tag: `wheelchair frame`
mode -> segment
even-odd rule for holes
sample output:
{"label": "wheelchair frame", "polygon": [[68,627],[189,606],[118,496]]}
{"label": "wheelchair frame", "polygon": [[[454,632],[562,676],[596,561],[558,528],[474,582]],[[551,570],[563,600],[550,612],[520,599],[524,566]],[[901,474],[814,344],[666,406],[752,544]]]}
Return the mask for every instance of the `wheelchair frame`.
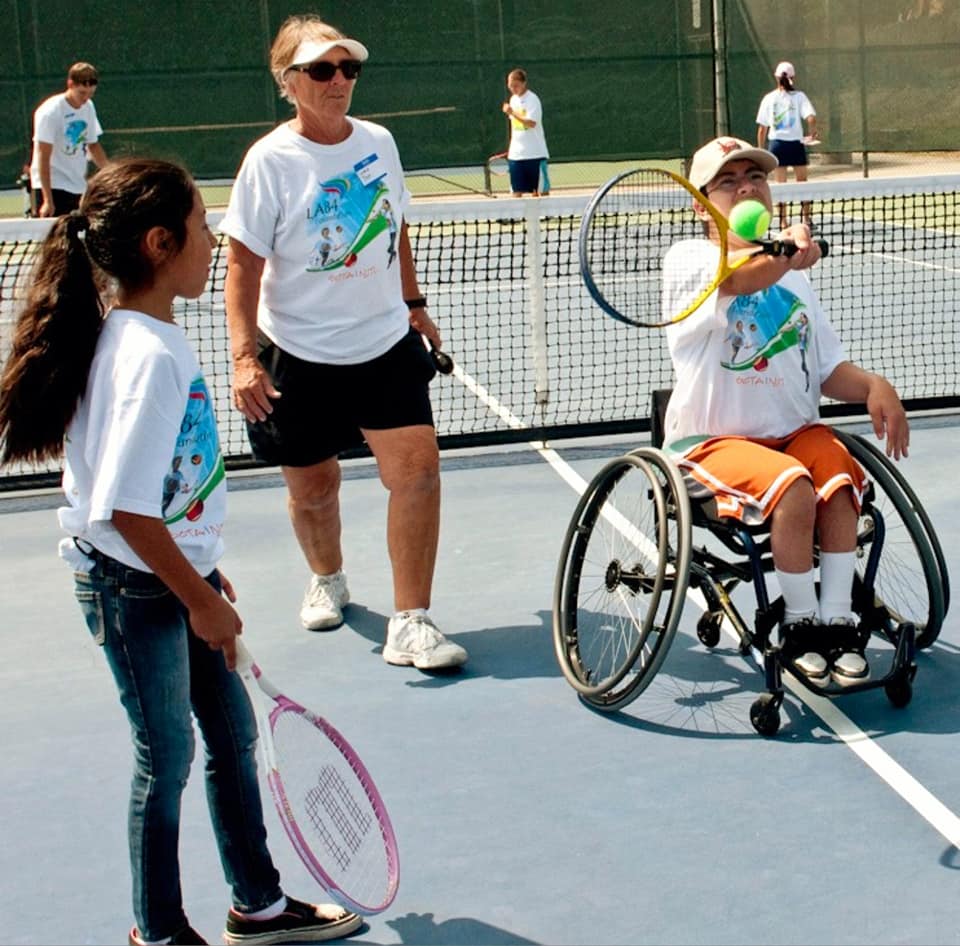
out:
{"label": "wheelchair frame", "polygon": [[[553,632],[556,655],[564,676],[587,706],[609,712],[624,708],[646,689],[662,665],[679,624],[688,588],[699,590],[708,605],[697,621],[697,637],[709,650],[719,643],[724,617],[738,638],[740,653],[760,652],[766,690],[751,706],[750,719],[757,732],[771,737],[779,730],[785,668],[777,629],[783,617],[783,598],[770,601],[765,576],[774,569],[767,526],[754,527],[711,515],[712,501],[691,501],[676,463],[661,449],[663,417],[670,391],[654,392],[652,446],[635,449],[606,463],[591,480],[576,507],[564,539],[554,588]],[[870,483],[859,518],[853,604],[864,643],[874,636],[893,647],[887,671],[845,686],[816,687],[799,674],[790,674],[812,692],[832,698],[882,686],[894,707],[905,707],[912,698],[916,650],[930,647],[938,637],[949,603],[949,579],[942,550],[931,521],[898,468],[881,451],[857,435],[834,430],[866,472]],[[747,622],[730,595],[742,583],[753,583],[757,606],[752,625]],[[695,546],[694,530],[708,539]]]}

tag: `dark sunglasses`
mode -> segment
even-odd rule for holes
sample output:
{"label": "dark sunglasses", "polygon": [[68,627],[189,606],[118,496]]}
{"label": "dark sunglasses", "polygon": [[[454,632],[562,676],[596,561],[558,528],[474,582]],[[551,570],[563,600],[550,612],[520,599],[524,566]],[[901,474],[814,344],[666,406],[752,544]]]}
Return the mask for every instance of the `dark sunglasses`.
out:
{"label": "dark sunglasses", "polygon": [[75,80],[76,84],[84,86],[98,86],[98,79],[94,78],[88,79]]}
{"label": "dark sunglasses", "polygon": [[294,65],[289,67],[290,71],[305,72],[313,81],[326,82],[331,81],[339,68],[345,79],[350,80],[355,79],[360,75],[362,68],[362,62],[355,60],[347,59],[338,64],[322,60],[303,65]]}

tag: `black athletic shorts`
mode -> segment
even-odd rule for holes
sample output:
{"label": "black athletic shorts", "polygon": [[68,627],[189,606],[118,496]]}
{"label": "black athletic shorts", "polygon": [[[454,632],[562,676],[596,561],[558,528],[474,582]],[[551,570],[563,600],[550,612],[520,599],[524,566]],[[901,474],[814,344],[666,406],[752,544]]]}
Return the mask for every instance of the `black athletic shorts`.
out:
{"label": "black athletic shorts", "polygon": [[[78,209],[82,195],[58,189],[52,189],[52,195],[54,206],[54,216],[63,216],[73,210]],[[33,189],[35,207],[38,213],[43,201],[43,194],[41,189]]]}
{"label": "black athletic shorts", "polygon": [[248,435],[255,458],[268,464],[298,467],[311,466],[365,442],[360,429],[390,429],[418,425],[434,425],[428,386],[436,371],[420,334],[411,328],[406,336],[384,354],[368,362],[350,365],[331,365],[305,361],[282,350],[261,333],[258,339],[258,357],[282,396],[273,401],[273,411],[264,422],[247,423]]}
{"label": "black athletic shorts", "polygon": [[769,150],[776,156],[780,167],[793,167],[804,166],[808,164],[808,158],[806,148],[801,140],[774,140],[769,141]]}
{"label": "black athletic shorts", "polygon": [[539,192],[539,186],[541,158],[533,158],[531,159],[509,160],[508,164],[512,193],[530,193]]}

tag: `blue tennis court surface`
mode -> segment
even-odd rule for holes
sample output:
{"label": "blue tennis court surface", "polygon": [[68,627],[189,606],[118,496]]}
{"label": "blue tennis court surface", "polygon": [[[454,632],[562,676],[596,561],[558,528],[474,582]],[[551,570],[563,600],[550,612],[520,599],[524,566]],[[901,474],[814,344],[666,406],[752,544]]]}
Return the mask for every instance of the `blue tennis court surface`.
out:
{"label": "blue tennis court surface", "polygon": [[[353,601],[343,628],[322,634],[302,631],[297,614],[307,574],[287,520],[284,494],[275,477],[232,478],[225,572],[238,588],[247,642],[270,677],[291,695],[327,716],[359,749],[389,806],[401,849],[400,895],[352,941],[389,944],[622,944],[955,943],[959,941],[960,745],[960,623],[951,612],[937,644],[919,655],[913,702],[896,711],[879,689],[831,701],[788,692],[780,735],[764,740],[749,725],[749,705],[763,689],[761,676],[726,636],[711,654],[694,637],[697,609],[689,603],[666,664],[650,688],[620,714],[602,715],[584,708],[557,669],[550,629],[552,584],[562,538],[576,499],[576,478],[589,479],[606,457],[635,444],[556,443],[556,454],[525,450],[445,456],[442,536],[432,612],[442,629],[469,650],[472,659],[458,676],[434,676],[386,665],[378,652],[392,602],[384,534],[386,497],[368,461],[349,462],[342,494],[346,561]],[[0,774],[5,943],[124,943],[131,920],[125,830],[131,752],[126,723],[107,670],[80,617],[67,568],[56,559],[56,496],[0,500],[3,573],[0,595],[5,763]],[[184,799],[181,843],[184,893],[190,921],[212,942],[218,942],[229,900],[204,806],[201,765],[197,762]],[[952,418],[915,420],[912,453],[904,468],[936,524],[949,564],[960,548],[954,491],[944,487],[960,438]],[[292,852],[267,798],[271,846],[290,894],[321,897]]]}

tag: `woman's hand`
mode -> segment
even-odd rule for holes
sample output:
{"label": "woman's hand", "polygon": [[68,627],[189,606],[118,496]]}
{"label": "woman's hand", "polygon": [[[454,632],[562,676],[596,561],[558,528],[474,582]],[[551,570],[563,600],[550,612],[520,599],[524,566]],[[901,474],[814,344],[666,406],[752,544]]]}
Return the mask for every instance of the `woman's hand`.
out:
{"label": "woman's hand", "polygon": [[436,325],[429,316],[425,307],[410,310],[409,320],[412,327],[430,340],[435,348],[442,349],[442,340],[438,329]]}
{"label": "woman's hand", "polygon": [[234,362],[233,397],[234,404],[249,422],[262,422],[273,411],[272,400],[280,397],[281,393],[274,386],[268,374],[255,356],[240,356]]}

